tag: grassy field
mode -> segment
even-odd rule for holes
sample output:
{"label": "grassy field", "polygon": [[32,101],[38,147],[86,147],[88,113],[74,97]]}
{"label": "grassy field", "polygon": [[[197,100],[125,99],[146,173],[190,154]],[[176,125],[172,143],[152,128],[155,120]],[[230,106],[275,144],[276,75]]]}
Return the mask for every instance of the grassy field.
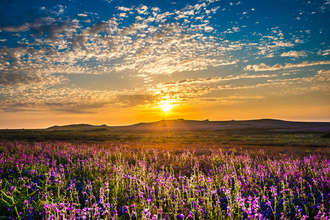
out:
{"label": "grassy field", "polygon": [[75,126],[55,127],[51,129],[42,129],[0,130],[0,219],[113,219],[117,220],[158,219],[169,220],[226,219],[330,219],[330,140],[323,127],[319,130],[307,127],[308,129],[299,127],[299,131],[288,128],[291,132],[284,132],[278,129],[261,127],[248,128],[238,127],[216,130],[168,130],[163,125],[168,122],[163,121],[158,125],[164,130],[154,129],[148,125],[148,130],[111,129],[107,127]]}
{"label": "grassy field", "polygon": [[0,140],[8,140],[12,141],[16,140],[33,141],[46,141],[50,140],[55,141],[94,141],[122,143],[124,142],[137,143],[157,143],[194,144],[198,143],[224,145],[229,144],[242,145],[295,146],[324,147],[330,146],[330,138],[322,138],[322,132],[278,132],[254,129],[237,129],[214,131],[115,131],[100,129],[96,129],[94,130],[64,130],[60,131],[38,130],[0,130]]}

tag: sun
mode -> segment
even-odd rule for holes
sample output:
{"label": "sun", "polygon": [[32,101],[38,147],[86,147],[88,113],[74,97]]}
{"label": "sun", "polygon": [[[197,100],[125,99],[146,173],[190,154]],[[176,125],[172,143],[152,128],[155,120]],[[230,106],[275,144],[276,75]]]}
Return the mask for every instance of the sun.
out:
{"label": "sun", "polygon": [[165,112],[169,112],[172,108],[172,105],[167,101],[162,101],[161,103],[160,101],[160,105],[161,109]]}

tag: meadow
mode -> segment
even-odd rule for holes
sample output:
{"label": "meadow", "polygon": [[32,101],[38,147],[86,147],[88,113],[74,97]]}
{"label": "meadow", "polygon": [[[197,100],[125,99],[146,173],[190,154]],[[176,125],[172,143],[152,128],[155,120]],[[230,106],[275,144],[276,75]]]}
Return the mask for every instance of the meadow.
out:
{"label": "meadow", "polygon": [[275,132],[266,128],[258,129],[246,128],[242,129],[206,131],[201,130],[185,131],[135,131],[107,130],[100,129],[88,130],[59,130],[51,131],[43,129],[26,129],[8,130],[4,129],[0,130],[0,141],[11,141],[22,140],[31,142],[54,141],[74,141],[90,143],[97,142],[108,142],[121,144],[125,143],[136,144],[166,144],[171,143],[180,145],[184,144],[188,146],[198,143],[205,145],[232,145],[241,146],[252,145],[256,146],[260,145],[265,146],[287,146],[326,147],[330,146],[330,138],[321,138],[328,133],[322,132]]}
{"label": "meadow", "polygon": [[300,219],[330,219],[330,151],[329,147],[313,148],[299,148],[291,147],[273,148],[261,147],[257,148],[245,147],[206,145],[196,147],[183,145],[179,147],[174,145],[107,143],[58,142],[54,141],[42,142],[4,141],[0,143],[0,219],[181,219]]}

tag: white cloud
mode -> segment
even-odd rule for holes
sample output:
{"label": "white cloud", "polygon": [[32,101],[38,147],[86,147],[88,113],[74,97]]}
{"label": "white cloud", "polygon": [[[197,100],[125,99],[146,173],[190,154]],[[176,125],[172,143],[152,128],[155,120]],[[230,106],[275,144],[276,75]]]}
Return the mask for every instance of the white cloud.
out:
{"label": "white cloud", "polygon": [[219,6],[213,8],[210,10],[214,13],[216,13],[216,11],[221,7]]}
{"label": "white cloud", "polygon": [[160,9],[157,7],[152,7],[151,10],[156,12],[160,12]]}
{"label": "white cloud", "polygon": [[293,47],[294,45],[294,44],[290,42],[277,41],[273,43],[275,43],[275,45],[271,45],[268,47],[276,47],[274,48],[281,47]]}
{"label": "white cloud", "polygon": [[231,29],[235,32],[241,31],[240,30],[240,28],[238,27],[234,27]]}
{"label": "white cloud", "polygon": [[249,65],[244,68],[244,70],[251,71],[273,71],[283,69],[293,68],[300,67],[305,67],[319,65],[326,65],[330,64],[330,61],[315,61],[311,62],[305,61],[304,62],[293,64],[289,63],[284,66],[280,64],[276,64],[273,66],[268,66],[264,63],[261,63],[257,65]]}
{"label": "white cloud", "polygon": [[123,11],[130,11],[134,8],[129,8],[122,6],[117,6],[117,9]]}
{"label": "white cloud", "polygon": [[148,7],[144,5],[143,5],[139,7],[136,7],[136,11],[140,14],[146,14],[146,13],[148,9]]}
{"label": "white cloud", "polygon": [[264,57],[266,58],[270,58],[275,57],[274,54],[268,54],[268,55]]}
{"label": "white cloud", "polygon": [[[47,80],[60,74],[64,75],[59,84],[66,83],[64,79],[66,74],[107,74],[117,72],[133,71],[133,75],[143,75],[145,79],[150,80],[158,74],[172,74],[176,72],[201,70],[222,65],[234,65],[239,61],[229,54],[229,51],[236,51],[242,49],[242,44],[238,41],[229,41],[219,40],[218,36],[211,36],[205,33],[215,30],[202,20],[206,9],[205,4],[197,4],[193,6],[188,5],[178,13],[189,17],[190,24],[173,22],[173,18],[178,15],[172,11],[161,13],[155,7],[150,10],[156,14],[148,16],[148,6],[140,6],[135,8],[141,15],[135,17],[136,21],[125,28],[119,21],[120,12],[107,21],[95,20],[93,25],[84,29],[82,23],[80,27],[79,21],[69,20],[64,21],[51,18],[44,18],[32,23],[28,23],[14,27],[4,27],[3,31],[27,31],[30,27],[36,30],[33,43],[27,47],[9,48],[4,47],[0,49],[0,70],[6,74],[2,76],[2,85],[8,88],[10,84],[17,84],[24,81],[47,86],[51,86]],[[128,11],[129,8],[117,8],[121,11]],[[15,70],[19,75],[8,75]],[[202,16],[200,20],[195,20],[196,16]],[[91,14],[91,20],[96,19]],[[126,16],[120,19],[125,21]],[[90,15],[89,11],[84,13]],[[81,18],[85,16],[78,14]]]}
{"label": "white cloud", "polygon": [[266,78],[275,77],[278,75],[274,74],[259,74],[255,75],[241,74],[243,75],[233,76],[231,75],[223,77],[214,77],[202,78],[184,79],[177,81],[172,81],[158,84],[157,86],[159,87],[164,86],[178,85],[185,84],[205,84],[214,83],[222,81],[236,80],[241,79],[246,79],[251,78],[249,79],[258,78]]}
{"label": "white cloud", "polygon": [[[175,100],[179,100],[180,103],[184,103],[189,100],[194,103],[198,102],[202,99],[205,101],[215,101],[220,97],[201,98],[203,95],[208,94],[213,91],[222,90],[228,90],[251,89],[258,88],[263,86],[267,86],[276,85],[280,83],[261,83],[254,85],[248,85],[238,86],[234,86],[230,85],[228,81],[238,80],[242,80],[243,83],[247,83],[245,79],[266,78],[275,77],[278,75],[272,74],[259,74],[255,75],[241,74],[243,75],[233,76],[232,75],[221,77],[196,78],[184,79],[176,81],[171,81],[157,84],[156,86],[150,86],[148,90],[154,94],[159,96],[159,98],[163,97],[170,97]],[[245,93],[244,95],[235,95],[227,96],[228,99],[248,99],[249,97],[252,99],[257,99],[264,98],[263,96],[249,95]],[[226,99],[224,96],[222,99]]]}
{"label": "white cloud", "polygon": [[81,13],[80,13],[76,16],[83,17],[87,17],[89,15]]}
{"label": "white cloud", "polygon": [[[36,110],[59,111],[64,111],[70,113],[93,113],[100,109],[110,107],[116,107],[120,108],[127,107],[134,107],[160,101],[157,96],[146,92],[142,93],[138,90],[124,91],[92,90],[88,89],[64,87],[60,88],[52,88],[48,89],[44,88],[34,88],[30,86],[22,88],[9,90],[8,88],[7,91],[11,96],[11,100],[0,100],[0,111],[32,111]],[[0,95],[4,90],[0,88]]]}
{"label": "white cloud", "polygon": [[137,21],[142,20],[143,20],[143,18],[139,16],[136,16],[135,18]]}
{"label": "white cloud", "polygon": [[205,28],[206,33],[207,32],[209,32],[213,30],[213,27],[207,26]]}
{"label": "white cloud", "polygon": [[323,82],[326,81],[330,81],[330,70],[324,69],[323,70],[319,70],[315,76],[313,78],[312,76],[312,81],[319,81]]}
{"label": "white cloud", "polygon": [[[303,77],[291,78],[283,79],[267,80],[268,83],[273,83],[285,85],[301,84],[305,84],[304,89],[305,88],[309,88],[312,87],[317,88],[315,87],[322,86],[326,81],[326,83],[330,81],[330,70],[323,69],[323,70],[318,71],[315,75],[308,77]],[[307,83],[309,84],[306,85],[306,82]]]}
{"label": "white cloud", "polygon": [[319,55],[326,56],[330,54],[330,49],[326,49],[328,50],[320,50],[316,53]]}
{"label": "white cloud", "polygon": [[126,13],[120,13],[119,16],[122,17],[128,17]]}
{"label": "white cloud", "polygon": [[306,52],[304,51],[288,51],[290,52],[286,52],[282,54],[281,53],[281,57],[294,57],[298,58],[299,57],[303,57],[307,56]]}

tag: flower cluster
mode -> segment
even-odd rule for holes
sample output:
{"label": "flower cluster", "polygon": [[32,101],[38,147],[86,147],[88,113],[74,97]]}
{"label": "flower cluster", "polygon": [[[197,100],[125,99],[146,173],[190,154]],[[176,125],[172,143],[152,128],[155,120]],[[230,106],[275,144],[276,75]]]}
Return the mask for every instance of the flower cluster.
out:
{"label": "flower cluster", "polygon": [[330,219],[330,151],[326,148],[322,152],[305,155],[275,152],[267,154],[263,151],[250,151],[232,152],[219,149],[198,148],[189,150],[164,150],[137,148],[124,145],[115,147],[104,144],[96,145],[47,142],[43,143],[3,142],[0,146],[0,216],[11,219],[146,219],[154,220],[159,219],[195,220],[200,219]]}

